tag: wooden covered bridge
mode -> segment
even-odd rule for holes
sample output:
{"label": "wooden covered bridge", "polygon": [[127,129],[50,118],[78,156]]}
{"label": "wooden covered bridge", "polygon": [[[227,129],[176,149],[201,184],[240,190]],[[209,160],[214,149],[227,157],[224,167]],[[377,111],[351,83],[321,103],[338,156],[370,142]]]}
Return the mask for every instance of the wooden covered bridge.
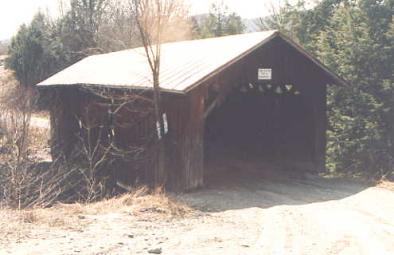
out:
{"label": "wooden covered bridge", "polygon": [[[242,157],[245,161],[252,157],[279,164],[301,166],[310,171],[322,171],[325,167],[327,118],[326,105],[327,86],[332,84],[345,85],[344,81],[295,43],[277,31],[262,32],[208,39],[162,44],[162,59],[160,81],[163,97],[163,102],[168,121],[168,133],[165,140],[167,183],[168,188],[185,191],[201,187],[204,183],[204,162],[215,158]],[[151,74],[143,48],[134,49],[88,57],[58,73],[37,85],[42,92],[57,95],[58,101],[51,106],[52,142],[58,146],[65,154],[69,154],[77,143],[76,135],[81,127],[76,116],[81,117],[89,106],[95,103],[94,97],[86,96],[86,88],[100,88],[124,94],[142,91],[149,93],[152,89]],[[121,123],[139,118],[132,109],[123,112],[117,120],[117,127],[113,134],[118,142],[125,145],[140,142],[141,138],[146,130],[155,130],[154,120],[147,118],[150,122],[129,130]],[[136,170],[138,164],[131,162],[121,166],[123,174],[119,174],[119,178],[127,179],[128,173]],[[139,171],[149,171],[149,163],[139,167]],[[108,111],[96,107],[96,113]],[[96,122],[104,121],[103,118],[97,117]],[[145,104],[138,104],[142,110]]]}

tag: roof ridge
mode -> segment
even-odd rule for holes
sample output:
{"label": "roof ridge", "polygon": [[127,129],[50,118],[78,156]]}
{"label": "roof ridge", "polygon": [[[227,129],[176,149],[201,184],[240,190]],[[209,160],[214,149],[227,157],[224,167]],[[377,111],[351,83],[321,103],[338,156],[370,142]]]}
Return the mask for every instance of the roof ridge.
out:
{"label": "roof ridge", "polygon": [[[203,38],[199,39],[189,39],[176,41],[164,42],[160,45],[163,46],[174,45],[178,43],[186,43],[191,42],[196,43],[206,41],[222,39],[226,39],[230,38],[246,36],[253,35],[268,33],[274,34],[276,33],[280,33],[279,30],[265,30],[263,31],[253,32],[237,34],[220,36],[216,37]],[[131,51],[142,50],[144,46],[140,46],[132,48],[116,51],[98,54],[96,54],[83,58],[88,58],[94,56],[106,55],[116,53]]]}

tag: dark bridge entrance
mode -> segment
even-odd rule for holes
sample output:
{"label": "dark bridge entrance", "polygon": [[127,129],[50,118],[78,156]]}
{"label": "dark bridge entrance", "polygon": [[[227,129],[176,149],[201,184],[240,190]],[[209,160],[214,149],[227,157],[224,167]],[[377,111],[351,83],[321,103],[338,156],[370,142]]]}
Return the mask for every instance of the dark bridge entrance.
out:
{"label": "dark bridge entrance", "polygon": [[[328,82],[320,77],[324,75],[311,61],[282,39],[278,38],[272,41],[237,65],[226,72],[218,75],[216,82],[219,86],[210,86],[208,99],[205,103],[208,110],[210,104],[216,104],[205,119],[205,161],[208,165],[212,162],[231,159],[263,162],[276,167],[293,171],[321,171],[325,166],[326,125],[327,121],[326,104],[326,86]],[[258,74],[261,69],[271,71],[269,79],[261,79]],[[212,171],[207,167],[206,173]]]}
{"label": "dark bridge entrance", "polygon": [[210,114],[206,121],[205,140],[207,161],[219,157],[228,157],[246,160],[251,159],[260,159],[267,162],[283,165],[300,164],[313,161],[314,153],[314,134],[313,111],[308,105],[307,99],[292,85],[282,86],[275,86],[268,84],[263,85],[242,87],[232,92],[221,106]]}

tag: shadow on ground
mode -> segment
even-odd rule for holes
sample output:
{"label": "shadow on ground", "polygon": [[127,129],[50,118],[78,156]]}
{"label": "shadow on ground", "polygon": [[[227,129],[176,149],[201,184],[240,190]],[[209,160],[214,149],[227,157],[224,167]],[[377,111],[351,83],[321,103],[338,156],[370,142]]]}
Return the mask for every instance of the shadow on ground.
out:
{"label": "shadow on ground", "polygon": [[228,161],[211,162],[207,165],[206,188],[182,196],[185,203],[194,208],[203,212],[218,212],[251,208],[255,207],[260,208],[267,208],[284,205],[299,205],[322,202],[333,200],[340,200],[356,194],[370,187],[355,181],[348,180],[341,178],[326,178],[316,175],[306,174],[299,171],[283,170],[261,162],[226,160]]}

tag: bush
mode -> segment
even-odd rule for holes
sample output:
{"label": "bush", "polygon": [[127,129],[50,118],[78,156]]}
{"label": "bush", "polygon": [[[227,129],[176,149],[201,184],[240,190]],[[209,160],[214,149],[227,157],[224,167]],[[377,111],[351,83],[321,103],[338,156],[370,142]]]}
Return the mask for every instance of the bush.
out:
{"label": "bush", "polygon": [[30,121],[35,95],[34,91],[19,86],[10,72],[0,82],[0,201],[0,205],[16,208],[41,207],[50,206],[57,202],[89,202],[103,198],[108,194],[112,194],[112,189],[107,188],[108,177],[97,177],[97,165],[92,169],[92,163],[88,159],[88,155],[78,153],[71,159],[64,160],[60,157],[49,162],[36,162],[34,146],[31,142],[45,140],[45,137],[32,137],[41,132],[31,132]]}

